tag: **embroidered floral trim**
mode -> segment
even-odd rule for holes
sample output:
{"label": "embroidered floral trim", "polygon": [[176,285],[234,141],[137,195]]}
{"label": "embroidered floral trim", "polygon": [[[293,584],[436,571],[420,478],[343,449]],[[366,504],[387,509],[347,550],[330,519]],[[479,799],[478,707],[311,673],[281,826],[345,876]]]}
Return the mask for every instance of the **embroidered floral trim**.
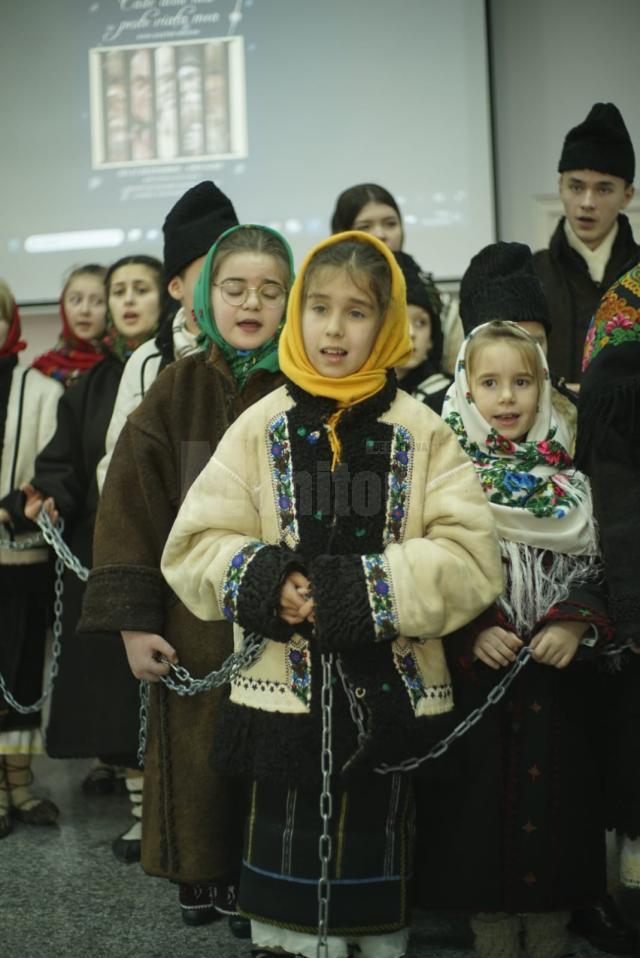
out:
{"label": "embroidered floral trim", "polygon": [[394,664],[404,683],[409,693],[415,711],[420,700],[426,696],[425,684],[419,667],[408,642],[399,640],[393,643],[393,658]]}
{"label": "embroidered floral trim", "polygon": [[531,472],[536,466],[545,465],[556,467],[559,473],[572,467],[572,460],[562,445],[554,439],[555,431],[551,430],[546,440],[515,443],[492,429],[485,441],[488,453],[483,450],[478,443],[470,441],[465,431],[461,416],[456,412],[451,412],[446,419],[458,438],[461,446],[472,460],[484,491],[490,502],[511,507],[523,508],[538,517],[563,518],[568,510],[576,506],[576,497],[571,487],[560,482],[556,476],[536,476]]}
{"label": "embroidered floral trim", "polygon": [[589,328],[585,341],[582,368],[583,372],[603,348],[608,345],[616,346],[622,343],[640,340],[640,311],[629,303],[627,299],[618,295],[617,291],[625,287],[640,296],[640,284],[637,279],[640,275],[640,269],[636,269],[622,280],[615,290],[611,290],[605,295]]}
{"label": "embroidered floral trim", "polygon": [[383,555],[375,554],[361,556],[370,606],[372,611],[375,636],[377,641],[394,638],[398,633],[398,624],[394,605],[391,579],[386,560]]}
{"label": "embroidered floral trim", "polygon": [[290,689],[307,708],[310,706],[311,692],[311,666],[308,641],[293,638],[287,645],[286,657],[287,661],[287,675]]}
{"label": "embroidered floral trim", "polygon": [[232,622],[236,621],[238,597],[241,584],[250,562],[258,552],[266,544],[253,539],[246,544],[232,557],[222,584],[222,610],[225,617]]}
{"label": "embroidered floral trim", "polygon": [[394,425],[388,484],[388,494],[385,526],[383,540],[385,546],[393,542],[398,542],[402,540],[406,521],[406,506],[410,485],[413,462],[413,452],[414,446],[412,434],[404,426]]}
{"label": "embroidered floral trim", "polygon": [[295,496],[291,455],[291,446],[286,415],[282,412],[267,425],[267,444],[272,466],[271,470],[276,509],[280,531],[280,539],[291,548],[295,547],[299,541],[298,525],[295,510]]}

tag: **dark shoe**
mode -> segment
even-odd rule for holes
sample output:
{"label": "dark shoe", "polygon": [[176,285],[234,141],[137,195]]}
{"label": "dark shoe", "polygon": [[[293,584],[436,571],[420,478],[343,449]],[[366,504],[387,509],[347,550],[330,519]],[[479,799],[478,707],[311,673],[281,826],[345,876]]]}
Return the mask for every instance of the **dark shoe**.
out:
{"label": "dark shoe", "polygon": [[8,811],[0,815],[0,839],[1,839],[9,835],[13,828],[13,820],[11,815]]}
{"label": "dark shoe", "polygon": [[100,796],[114,793],[116,789],[122,790],[122,779],[119,778],[114,767],[107,765],[101,764],[96,766],[90,771],[81,784],[82,791],[86,794],[92,796]]}
{"label": "dark shoe", "polygon": [[12,813],[18,820],[25,824],[40,826],[48,826],[55,825],[60,814],[59,809],[53,802],[47,799],[35,799],[29,798],[17,805],[12,805]]}
{"label": "dark shoe", "polygon": [[229,916],[228,921],[229,928],[234,937],[241,939],[249,939],[251,936],[251,921],[238,914]]}
{"label": "dark shoe", "polygon": [[639,939],[637,930],[628,924],[622,916],[614,900],[610,896],[606,896],[592,907],[574,910],[568,930],[582,937],[595,948],[610,954],[623,955],[633,953],[638,949]]}
{"label": "dark shoe", "polygon": [[179,884],[179,901],[183,922],[191,926],[203,925],[221,919],[222,915],[215,909],[215,898],[216,886],[209,884]]}
{"label": "dark shoe", "polygon": [[127,839],[123,836],[128,833],[124,833],[124,835],[118,836],[112,843],[112,850],[115,857],[123,863],[128,864],[139,862],[141,857],[141,841],[137,839]]}

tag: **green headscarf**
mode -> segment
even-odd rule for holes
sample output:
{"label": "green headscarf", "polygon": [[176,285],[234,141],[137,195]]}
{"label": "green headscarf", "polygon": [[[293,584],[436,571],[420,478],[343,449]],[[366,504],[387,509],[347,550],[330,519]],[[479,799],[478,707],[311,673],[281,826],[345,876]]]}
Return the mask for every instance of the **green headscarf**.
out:
{"label": "green headscarf", "polygon": [[245,229],[257,229],[269,233],[278,239],[287,253],[290,269],[289,287],[293,283],[294,273],[293,253],[286,239],[278,232],[268,227],[256,224],[245,224],[234,226],[222,233],[210,249],[204,262],[194,289],[193,305],[195,318],[201,330],[200,342],[206,346],[215,343],[222,353],[239,388],[242,388],[249,376],[257,369],[263,369],[273,372],[278,371],[278,340],[286,318],[286,309],[283,308],[283,315],[276,332],[265,343],[253,350],[239,350],[229,344],[219,332],[211,306],[211,282],[213,265],[217,250],[223,240],[235,231]]}

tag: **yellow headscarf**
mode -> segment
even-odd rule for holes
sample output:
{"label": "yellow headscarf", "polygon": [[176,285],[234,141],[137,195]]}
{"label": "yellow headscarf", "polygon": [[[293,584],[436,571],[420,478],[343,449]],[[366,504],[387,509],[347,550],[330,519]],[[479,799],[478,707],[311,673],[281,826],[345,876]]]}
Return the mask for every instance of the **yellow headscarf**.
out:
{"label": "yellow headscarf", "polygon": [[[389,248],[374,236],[360,231],[350,231],[332,235],[315,246],[306,257],[293,284],[288,303],[287,318],[279,343],[279,366],[285,375],[308,393],[337,400],[338,409],[327,421],[330,442],[334,455],[332,469],[339,462],[341,449],[335,428],[344,410],[373,396],[385,386],[388,369],[405,364],[411,355],[412,350],[406,304],[406,290],[404,276]],[[320,250],[347,240],[371,244],[385,257],[391,272],[391,297],[384,319],[368,359],[358,371],[342,378],[334,378],[321,375],[309,360],[304,347],[302,328],[302,290],[306,271],[311,261]]]}

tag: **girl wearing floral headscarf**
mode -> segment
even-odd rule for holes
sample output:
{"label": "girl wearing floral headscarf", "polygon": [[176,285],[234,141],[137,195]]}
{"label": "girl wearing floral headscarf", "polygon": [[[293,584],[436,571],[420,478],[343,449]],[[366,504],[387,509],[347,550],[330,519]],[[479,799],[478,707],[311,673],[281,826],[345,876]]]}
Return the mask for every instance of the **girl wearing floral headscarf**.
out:
{"label": "girl wearing floral headscarf", "polygon": [[482,958],[518,958],[522,929],[529,958],[558,958],[566,952],[569,911],[601,898],[606,888],[604,830],[595,742],[600,721],[597,673],[592,664],[579,661],[587,651],[611,639],[612,628],[606,612],[588,480],[571,463],[564,426],[553,418],[549,374],[542,349],[515,323],[495,321],[476,328],[464,342],[458,356],[455,378],[442,412],[474,466],[497,523],[507,584],[496,604],[467,629],[455,667],[460,708],[464,714],[487,698],[489,678],[512,664],[526,644],[533,655],[499,707],[492,709],[452,752],[467,774],[462,787],[439,786],[444,812],[433,837],[423,822],[418,828],[432,855],[442,845],[445,863],[434,890],[425,875],[421,892],[431,903],[472,910],[476,952]]}

